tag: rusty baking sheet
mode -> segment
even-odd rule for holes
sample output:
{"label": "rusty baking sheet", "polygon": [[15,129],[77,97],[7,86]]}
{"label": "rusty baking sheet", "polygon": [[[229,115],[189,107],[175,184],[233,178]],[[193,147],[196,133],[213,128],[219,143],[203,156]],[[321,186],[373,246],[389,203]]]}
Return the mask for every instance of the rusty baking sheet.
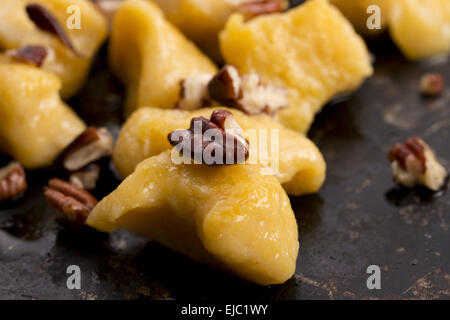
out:
{"label": "rusty baking sheet", "polygon": [[[218,299],[222,298],[285,299],[450,299],[450,198],[447,191],[433,194],[421,189],[405,190],[394,186],[386,153],[393,144],[413,135],[421,136],[436,150],[446,167],[450,168],[450,86],[440,98],[425,99],[419,95],[418,87],[421,75],[430,71],[440,72],[450,84],[450,62],[445,60],[415,64],[407,62],[389,40],[383,39],[370,45],[375,57],[375,74],[357,93],[328,105],[317,118],[310,134],[323,153],[328,164],[328,177],[323,189],[315,195],[290,199],[298,220],[301,247],[295,276],[285,284],[268,287],[260,287],[223,274],[193,262],[149,240],[121,231],[108,235],[89,230],[77,233],[62,229],[55,221],[55,213],[45,202],[41,189],[53,172],[45,170],[29,173],[30,188],[25,197],[14,203],[0,204],[0,299]],[[106,53],[104,48],[99,56],[83,91],[69,102],[88,124],[108,127],[117,135],[122,122],[121,109],[124,91],[107,70]],[[68,290],[66,268],[74,264],[80,266],[82,273],[82,290]],[[378,265],[381,269],[381,290],[369,290],[366,285],[368,265]],[[114,189],[119,182],[111,171],[104,175],[96,195],[100,197]]]}

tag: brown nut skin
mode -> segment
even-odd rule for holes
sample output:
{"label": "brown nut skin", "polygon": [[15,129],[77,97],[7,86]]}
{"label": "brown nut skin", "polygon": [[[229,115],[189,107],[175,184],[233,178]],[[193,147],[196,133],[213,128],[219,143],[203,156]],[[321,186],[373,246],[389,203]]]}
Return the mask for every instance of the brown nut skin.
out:
{"label": "brown nut skin", "polygon": [[241,87],[241,80],[238,72],[235,67],[230,65],[225,65],[213,78],[208,85],[209,96],[213,99],[225,105],[236,105],[237,101],[242,98],[243,94]]}
{"label": "brown nut skin", "polygon": [[224,129],[228,129],[225,127],[225,123],[228,118],[233,116],[231,112],[227,110],[214,110],[212,114],[211,115],[210,121],[214,123],[218,126]]}
{"label": "brown nut skin", "polygon": [[47,49],[43,46],[35,45],[26,46],[22,47],[17,50],[12,50],[6,53],[6,54],[10,56],[15,60],[22,63],[25,63],[39,67],[43,64],[48,54]]}
{"label": "brown nut skin", "polygon": [[390,162],[397,161],[404,170],[406,170],[406,159],[411,155],[415,157],[419,161],[422,173],[425,173],[427,168],[426,166],[425,149],[420,142],[420,138],[416,137],[411,137],[406,140],[405,144],[398,143],[392,148],[388,154],[388,158]]}
{"label": "brown nut skin", "polygon": [[432,97],[434,96],[438,96],[444,91],[445,87],[445,82],[443,76],[438,73],[428,73],[424,75],[423,75],[421,79],[420,86],[421,93],[426,96]]}
{"label": "brown nut skin", "polygon": [[257,0],[245,3],[239,6],[239,11],[244,14],[248,16],[254,16],[273,13],[282,12],[287,8],[287,4],[285,0]]}
{"label": "brown nut skin", "polygon": [[426,144],[423,140],[417,137],[411,137],[403,144],[398,143],[392,148],[388,155],[388,159],[390,160],[393,174],[394,181],[398,184],[408,188],[412,188],[420,185],[424,186],[433,191],[436,192],[442,189],[446,186],[447,182],[448,173],[445,167],[440,163],[431,147]]}
{"label": "brown nut skin", "polygon": [[27,186],[26,175],[24,170],[22,166],[18,163],[12,163],[0,169],[0,202],[13,199],[18,196],[22,194],[27,190]]}
{"label": "brown nut skin", "polygon": [[[198,162],[209,165],[226,165],[239,164],[245,162],[249,156],[249,151],[248,142],[242,137],[237,137],[235,133],[228,132],[223,126],[227,119],[232,117],[232,113],[225,110],[217,110],[213,112],[210,120],[203,117],[192,118],[189,130],[175,130],[168,135],[169,142],[177,149],[181,152],[190,152],[188,156]],[[215,148],[222,149],[222,156],[221,163],[204,163],[203,154],[206,148],[210,148],[212,157],[215,157]],[[195,127],[201,127],[201,132],[195,132]],[[222,137],[217,142],[215,135]],[[209,133],[213,134],[211,137],[204,134]],[[238,156],[243,154],[243,160]],[[218,130],[215,132],[210,130]],[[177,140],[175,136],[179,136]]]}
{"label": "brown nut skin", "polygon": [[86,220],[89,214],[98,202],[98,200],[87,191],[63,180],[55,178],[50,180],[48,186],[43,190],[48,203],[62,214],[62,218],[60,221],[74,229],[79,229],[84,226]]}
{"label": "brown nut skin", "polygon": [[82,57],[75,48],[72,43],[65,30],[54,16],[43,6],[39,4],[35,3],[31,3],[26,6],[26,11],[31,21],[40,29],[47,32],[51,33],[57,37],[61,42],[65,46],[70,49],[73,53],[79,57]]}

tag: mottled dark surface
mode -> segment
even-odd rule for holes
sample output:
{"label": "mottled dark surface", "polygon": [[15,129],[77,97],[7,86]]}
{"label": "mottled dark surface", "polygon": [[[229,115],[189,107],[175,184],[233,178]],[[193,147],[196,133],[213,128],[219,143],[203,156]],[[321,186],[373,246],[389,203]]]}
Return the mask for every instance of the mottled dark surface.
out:
{"label": "mottled dark surface", "polygon": [[[393,144],[412,135],[421,136],[434,148],[446,167],[450,169],[450,85],[441,98],[425,99],[417,92],[421,75],[428,71],[439,71],[450,82],[450,63],[445,60],[415,64],[407,62],[388,40],[371,44],[375,57],[375,76],[367,81],[362,88],[348,99],[328,105],[318,117],[310,134],[325,156],[328,164],[328,178],[322,190],[316,195],[291,199],[299,224],[301,248],[295,277],[284,284],[265,288],[247,283],[195,263],[152,242],[123,231],[108,235],[86,230],[76,233],[62,229],[55,221],[54,210],[47,206],[42,195],[42,186],[52,173],[48,171],[28,172],[30,189],[22,199],[0,205],[0,299],[175,299],[200,298],[307,299],[404,298],[429,299],[450,297],[450,198],[447,191],[432,195],[425,190],[402,190],[394,186],[386,153]],[[107,126],[117,134],[119,127],[122,96],[120,87],[105,70],[105,62],[98,61],[84,91],[70,103],[89,124]],[[82,272],[82,290],[69,291],[66,286],[66,267],[73,264],[80,265]],[[368,290],[366,286],[366,268],[373,264],[381,266],[382,290]],[[101,197],[114,188],[118,182],[110,172],[103,177],[101,189],[95,193]]]}

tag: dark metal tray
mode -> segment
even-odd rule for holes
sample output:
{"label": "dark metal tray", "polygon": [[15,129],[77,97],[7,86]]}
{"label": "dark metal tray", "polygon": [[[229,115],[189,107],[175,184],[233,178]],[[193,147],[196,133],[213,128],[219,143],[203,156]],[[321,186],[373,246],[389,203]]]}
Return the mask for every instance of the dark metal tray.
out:
{"label": "dark metal tray", "polygon": [[[386,154],[393,144],[413,135],[421,136],[434,148],[446,166],[450,169],[450,88],[439,98],[425,99],[419,95],[418,86],[421,75],[429,71],[441,72],[450,84],[450,62],[438,61],[416,64],[405,61],[393,44],[385,39],[370,45],[376,57],[375,74],[360,90],[347,99],[329,104],[317,118],[310,134],[325,156],[328,164],[328,178],[322,190],[316,195],[290,199],[298,220],[301,247],[295,276],[283,285],[264,287],[253,285],[198,264],[146,239],[121,231],[108,235],[88,230],[74,232],[63,229],[55,222],[55,211],[47,206],[41,190],[53,173],[47,169],[28,173],[30,189],[23,199],[0,205],[0,299],[218,299],[222,298],[293,299],[417,298],[421,299],[450,298],[450,198],[445,191],[433,194],[422,189],[406,190],[394,187]],[[107,71],[106,53],[103,49],[82,92],[69,103],[89,124],[109,127],[116,135],[123,120],[121,116],[122,90]],[[66,268],[70,265],[78,265],[82,271],[81,290],[68,290]],[[368,265],[378,265],[381,269],[381,290],[369,290],[366,285]],[[114,189],[118,181],[111,172],[102,177],[102,184],[95,194],[100,197]]]}

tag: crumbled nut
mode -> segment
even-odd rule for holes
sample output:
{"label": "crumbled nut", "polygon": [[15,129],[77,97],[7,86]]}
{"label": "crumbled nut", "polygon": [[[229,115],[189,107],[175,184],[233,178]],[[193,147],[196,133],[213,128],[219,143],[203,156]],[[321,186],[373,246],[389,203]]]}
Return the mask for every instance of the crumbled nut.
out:
{"label": "crumbled nut", "polygon": [[26,11],[29,17],[38,28],[44,31],[51,33],[57,37],[61,42],[65,46],[71,50],[74,54],[80,57],[82,57],[75,48],[72,43],[65,30],[58,21],[46,8],[39,4],[35,3],[31,3],[26,6]]}
{"label": "crumbled nut", "polygon": [[32,45],[28,46],[25,46],[18,49],[8,50],[5,54],[11,57],[16,60],[16,61],[33,65],[39,67],[42,65],[46,58],[48,53],[47,49],[45,47],[37,45]]}
{"label": "crumbled nut", "polygon": [[[231,112],[224,110],[215,110],[212,114],[209,120],[203,117],[192,118],[189,130],[176,130],[170,133],[168,137],[170,143],[174,146],[176,150],[181,152],[184,156],[188,156],[197,162],[209,165],[236,164],[244,163],[249,156],[249,149],[248,142],[245,138],[241,136],[242,130],[235,120]],[[205,160],[205,152],[213,158]],[[216,150],[220,150],[220,154],[217,154],[218,159],[216,159]]]}
{"label": "crumbled nut", "polygon": [[443,92],[444,88],[444,80],[442,76],[440,74],[436,73],[428,73],[424,75],[421,77],[420,87],[422,94],[429,96],[437,96],[441,94]]}
{"label": "crumbled nut", "polygon": [[434,153],[428,145],[421,139],[416,137],[412,137],[407,140],[404,145],[399,143],[394,146],[388,154],[388,158],[392,164],[394,180],[399,184],[411,188],[419,185],[423,185],[432,190],[437,191],[444,187],[447,176],[447,171],[437,160]]}
{"label": "crumbled nut", "polygon": [[115,14],[118,10],[123,1],[124,0],[93,0],[94,3],[102,14],[111,22]]}
{"label": "crumbled nut", "polygon": [[235,119],[231,112],[226,110],[215,110],[212,114],[210,120],[228,133],[234,135],[239,142],[248,148],[248,141],[244,138],[242,129]]}
{"label": "crumbled nut", "polygon": [[270,115],[274,113],[281,108],[286,106],[288,103],[286,91],[282,88],[268,85],[262,85],[260,77],[256,73],[242,76],[242,83],[243,97],[239,102],[239,107],[248,114],[258,114],[262,112],[268,113]]}
{"label": "crumbled nut", "polygon": [[229,3],[237,8],[240,12],[245,14],[248,16],[253,16],[272,13],[280,12],[284,10],[288,7],[288,2],[285,0],[225,0]]}
{"label": "crumbled nut", "polygon": [[287,106],[288,102],[286,89],[274,86],[262,84],[260,76],[256,74],[249,74],[240,76],[236,68],[227,64],[211,81],[208,86],[209,95],[213,99],[226,106],[239,109],[248,114],[253,115],[263,113],[273,114],[281,108]]}
{"label": "crumbled nut", "polygon": [[57,162],[60,162],[64,168],[69,171],[77,171],[98,160],[104,157],[107,157],[111,155],[113,150],[113,137],[106,128],[99,128],[89,127],[72,142],[61,154]]}
{"label": "crumbled nut", "polygon": [[181,87],[179,100],[176,104],[176,108],[184,110],[192,110],[196,109],[210,105],[211,101],[209,96],[207,87],[213,76],[209,74],[202,74],[196,76],[185,79],[180,82],[180,87]]}
{"label": "crumbled nut", "polygon": [[3,201],[12,199],[22,194],[26,191],[27,187],[26,176],[25,172],[22,166],[18,162],[14,162],[0,169],[0,202]]}
{"label": "crumbled nut", "polygon": [[69,181],[76,186],[80,188],[88,190],[92,190],[96,188],[97,182],[99,178],[101,169],[100,165],[94,163],[87,166],[85,169],[72,173],[69,178]]}
{"label": "crumbled nut", "polygon": [[84,224],[89,214],[98,202],[97,199],[85,190],[63,180],[54,178],[49,181],[49,186],[45,188],[44,194],[49,204],[63,214],[63,222],[69,224],[72,228],[77,229],[81,228]]}
{"label": "crumbled nut", "polygon": [[237,69],[233,66],[229,65],[225,65],[218,73],[210,82],[208,86],[209,95],[214,99],[219,102],[225,105],[235,107],[236,101],[242,98],[241,79]]}

